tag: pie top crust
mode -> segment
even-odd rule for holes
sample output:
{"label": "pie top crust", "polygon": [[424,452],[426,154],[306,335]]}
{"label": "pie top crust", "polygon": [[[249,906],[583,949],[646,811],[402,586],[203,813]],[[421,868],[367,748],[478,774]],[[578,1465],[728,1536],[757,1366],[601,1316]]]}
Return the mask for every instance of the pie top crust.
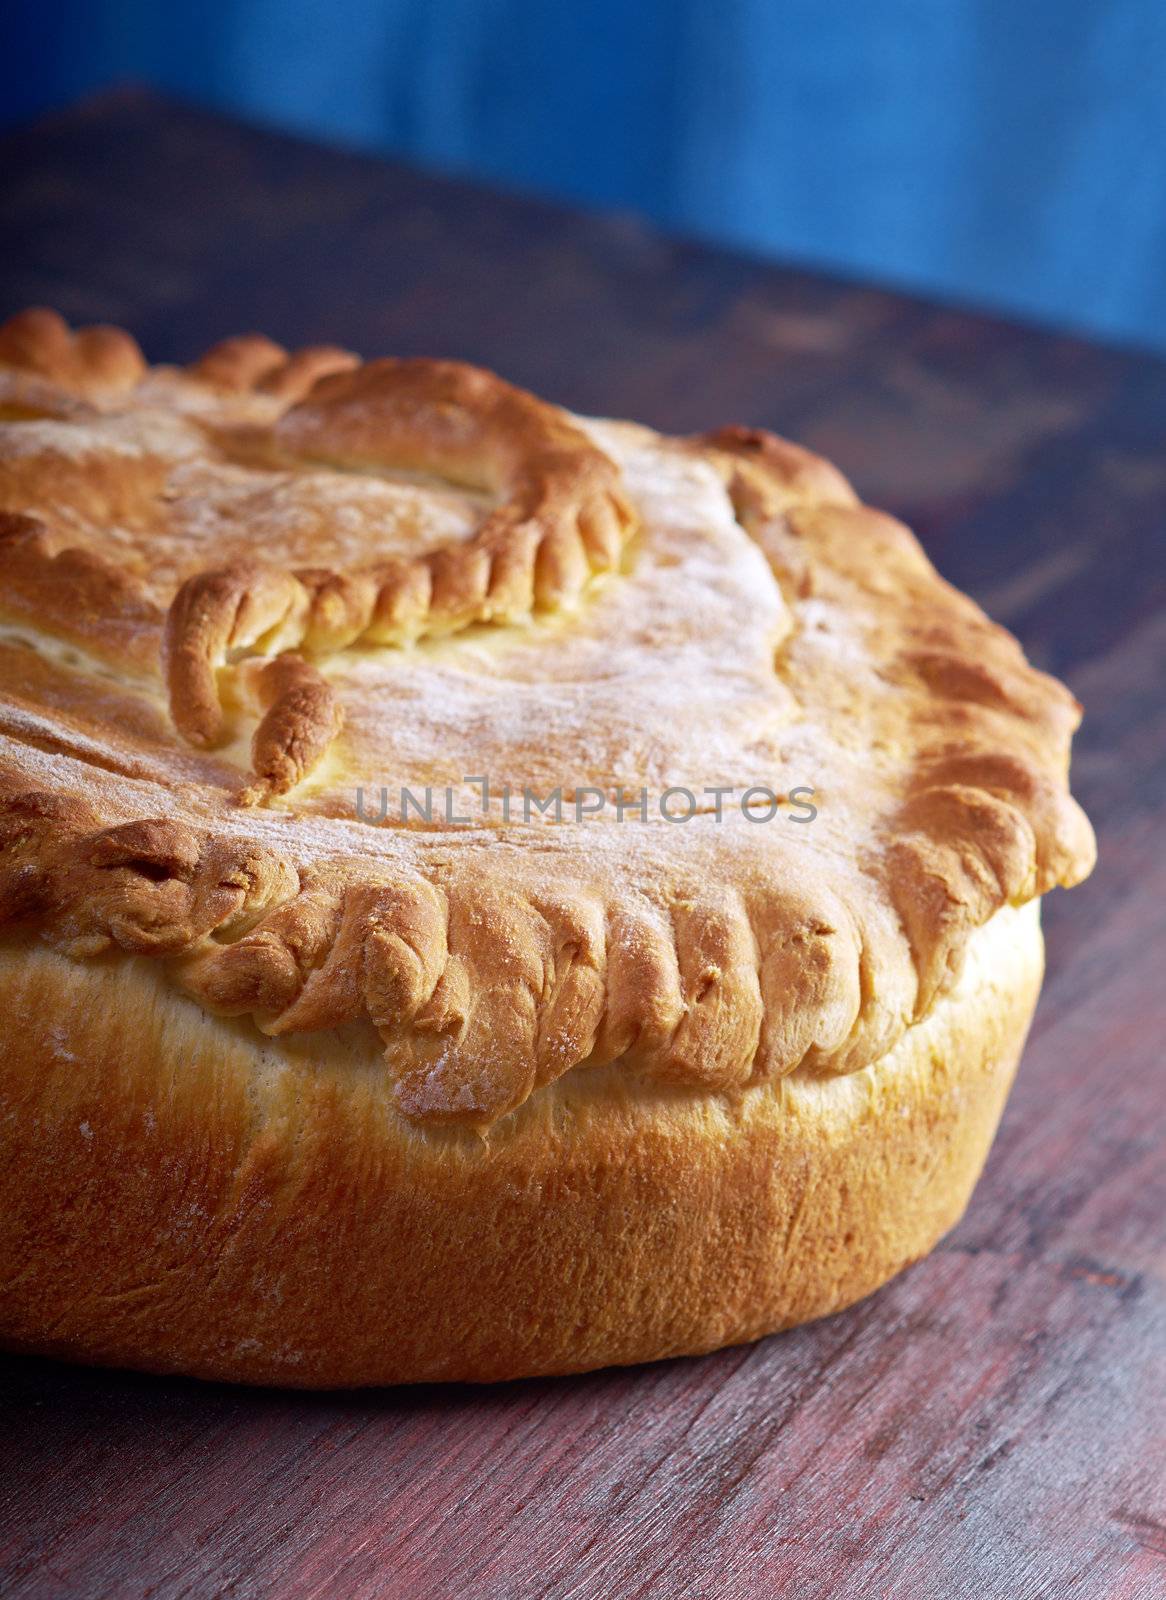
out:
{"label": "pie top crust", "polygon": [[[190,368],[150,367],[124,331],[68,328],[53,312],[29,311],[0,327],[0,921],[38,933],[77,958],[153,957],[208,1011],[251,1018],[269,1035],[356,1026],[378,1033],[393,1106],[409,1123],[488,1126],[564,1073],[619,1060],[630,1081],[680,1093],[725,1092],[786,1075],[850,1073],[881,1057],[956,979],[968,937],[999,909],[1082,879],[1093,862],[1093,833],[1067,790],[1069,747],[1080,709],[1061,684],[1028,666],[1016,641],[937,575],[907,528],[861,503],[834,467],[773,435],[740,429],[676,440],[635,425],[576,418],[480,370],[450,361],[371,361],[326,347],[290,354],[258,335],[226,341]],[[812,789],[816,816],[801,825],[759,793]],[[402,790],[437,801],[401,821]],[[558,790],[563,812],[537,808]]]}

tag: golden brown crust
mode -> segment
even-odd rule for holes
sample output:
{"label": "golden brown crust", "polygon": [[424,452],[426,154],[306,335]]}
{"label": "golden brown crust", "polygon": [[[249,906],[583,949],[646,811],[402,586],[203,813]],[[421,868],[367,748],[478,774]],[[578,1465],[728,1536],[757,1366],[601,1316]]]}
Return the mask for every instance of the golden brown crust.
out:
{"label": "golden brown crust", "polygon": [[217,676],[232,650],[248,650],[306,608],[306,597],[298,580],[291,574],[259,565],[240,564],[227,569],[196,574],[182,586],[168,612],[164,640],[164,659],[172,714],[177,728],[193,745],[210,746],[220,737],[223,719],[217,688]]}
{"label": "golden brown crust", "polygon": [[31,308],[0,325],[0,365],[36,374],[82,394],[92,391],[119,391],[132,388],[145,375],[146,363],[135,340],[123,330],[101,325],[72,330],[58,313],[46,308]]}
{"label": "golden brown crust", "polygon": [[862,707],[880,722],[880,734],[909,742],[911,764],[900,804],[886,812],[874,848],[878,871],[910,940],[920,980],[914,1015],[923,1015],[958,964],[967,936],[1001,907],[1079,880],[1093,865],[1092,828],[1068,794],[1065,780],[1069,740],[1082,710],[1062,683],[1031,668],[1012,635],[990,622],[973,602],[938,578],[906,528],[860,505],[837,469],[793,445],[756,430],[724,429],[704,441],[731,458],[725,472],[737,510],[787,584],[801,594],[840,602],[859,612],[877,601],[877,615],[868,637],[880,660],[880,676],[900,690],[897,706]]}
{"label": "golden brown crust", "polygon": [[141,659],[140,640],[161,622],[160,614],[133,576],[88,548],[71,546],[54,538],[49,527],[35,516],[0,510],[0,563],[4,610],[11,619],[23,621],[36,629],[50,628],[55,621],[66,620],[71,634],[81,643],[91,634],[106,634],[112,623],[118,630],[126,660]]}
{"label": "golden brown crust", "polygon": [[[1029,667],[1014,640],[938,577],[905,527],[861,505],[836,469],[772,434],[734,428],[677,446],[645,430],[576,420],[487,374],[451,362],[381,361],[354,367],[342,351],[288,352],[255,336],[222,344],[188,374],[155,368],[131,391],[82,409],[50,357],[60,330],[34,320],[0,342],[60,387],[0,445],[1,620],[34,636],[0,648],[0,689],[8,695],[0,806],[14,843],[0,853],[0,904],[26,928],[77,954],[113,949],[164,957],[171,978],[211,1010],[252,1017],[273,1037],[371,1022],[382,1038],[391,1103],[417,1124],[489,1127],[570,1071],[618,1062],[630,1081],[703,1096],[790,1076],[855,1072],[884,1055],[955,983],[969,938],[1000,909],[1080,878],[1092,862],[1092,834],[1066,789],[1069,740],[1080,710],[1064,688]],[[372,828],[352,814],[352,787],[398,774],[401,785],[452,781],[464,808],[466,771],[522,784],[556,776],[568,794],[684,784],[810,783],[820,814],[808,834],[699,810],[684,830],[660,819],[516,825],[493,806],[459,824]],[[379,650],[491,620],[497,640]],[[72,648],[88,651],[108,679],[82,679]],[[610,574],[573,617],[586,578]],[[105,855],[130,827],[136,855]]]}
{"label": "golden brown crust", "polygon": [[745,507],[774,516],[782,507],[806,501],[824,505],[859,506],[859,500],[852,487],[836,467],[806,449],[765,430],[731,425],[692,440],[695,447],[708,449],[729,458],[724,465],[732,493]]}
{"label": "golden brown crust", "polygon": [[259,781],[259,792],[248,797],[252,801],[288,793],[313,770],[340,730],[344,717],[330,686],[312,665],[293,652],[285,652],[270,662],[261,673],[261,698],[265,711],[252,739],[252,768]]}
{"label": "golden brown crust", "polygon": [[322,461],[351,470],[400,469],[433,473],[503,496],[504,503],[488,515],[474,537],[409,558],[379,559],[374,542],[354,573],[313,567],[292,573],[251,561],[195,574],[180,589],[168,613],[165,646],[172,713],[182,734],[200,747],[214,743],[222,727],[215,680],[230,651],[257,647],[272,633],[319,656],[355,644],[398,644],[484,622],[513,623],[536,609],[572,605],[592,574],[613,569],[636,522],[611,462],[555,409],[479,370],[454,362],[378,360],[351,372],[352,360],[339,351],[305,351],[288,363],[280,346],[253,336],[221,344],[192,370],[201,380],[234,390],[261,388],[281,398],[294,398],[311,378],[312,395],[281,415],[272,432],[273,444],[286,459]]}
{"label": "golden brown crust", "polygon": [[[57,1356],[240,1381],[320,1386],[438,1380],[494,1380],[700,1352],[829,1313],[862,1296],[926,1251],[960,1216],[995,1129],[1040,984],[1041,946],[1035,906],[1001,916],[974,938],[960,984],[883,1059],[852,1076],[761,1085],[739,1096],[631,1092],[616,1071],[570,1078],[483,1140],[455,1133],[419,1135],[384,1109],[368,1043],[345,1037],[275,1053],[168,990],[151,966],[74,964],[50,950],[0,947],[10,1046],[0,1060],[0,1123],[7,1131],[0,1186],[0,1345]],[[41,1019],[54,1019],[46,1051]]]}
{"label": "golden brown crust", "polygon": [[[1066,786],[1077,704],[971,602],[940,580],[906,527],[866,507],[831,465],[770,433],[734,428],[689,441],[568,415],[478,370],[451,362],[373,361],[321,346],[293,354],[257,335],[226,341],[189,369],[146,368],[132,339],[31,312],[0,328],[0,971],[8,1021],[0,1066],[0,1344],[241,1381],[341,1384],[558,1372],[711,1348],[836,1310],[927,1250],[960,1213],[992,1136],[1040,983],[1039,895],[1090,870],[1094,841]],[[678,826],[655,800],[692,791],[689,820]],[[446,797],[410,819],[404,793],[429,787]],[[812,826],[788,820],[797,794],[814,797]],[[358,796],[382,788],[381,820]]]}
{"label": "golden brown crust", "polygon": [[350,470],[397,469],[433,474],[501,498],[473,537],[408,560],[372,564],[345,585],[344,574],[313,573],[305,636],[309,648],[335,650],[358,641],[380,644],[400,643],[485,622],[516,622],[533,611],[573,604],[591,575],[615,569],[636,522],[613,463],[558,410],[480,370],[455,362],[382,360],[319,382],[308,399],[283,414],[273,432],[278,446],[293,458],[322,461]]}
{"label": "golden brown crust", "polygon": [[320,378],[355,367],[359,364],[359,358],[335,346],[307,347],[291,354],[282,346],[262,335],[252,334],[227,339],[214,346],[189,369],[193,377],[213,387],[238,393],[257,389],[290,401],[301,399]]}

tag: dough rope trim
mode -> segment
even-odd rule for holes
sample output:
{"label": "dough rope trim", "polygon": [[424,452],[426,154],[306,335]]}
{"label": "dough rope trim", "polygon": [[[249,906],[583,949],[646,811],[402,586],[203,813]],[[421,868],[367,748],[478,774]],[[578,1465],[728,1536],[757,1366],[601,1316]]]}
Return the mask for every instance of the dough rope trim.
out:
{"label": "dough rope trim", "polygon": [[[652,896],[634,884],[537,886],[531,874],[505,882],[473,860],[329,858],[298,868],[261,843],[158,816],[111,824],[79,796],[50,793],[17,772],[0,776],[0,921],[38,931],[78,959],[113,950],[164,960],[179,987],[214,1013],[251,1016],[266,1033],[312,1032],[366,1017],[381,1035],[396,1108],[413,1122],[488,1126],[569,1069],[621,1061],[631,1076],[697,1093],[725,1092],[792,1072],[850,1072],[883,1053],[911,1019],[880,1011],[881,930],[866,904],[846,904],[828,883],[817,894],[676,884]],[[506,498],[469,543],[421,558],[353,574],[238,565],[198,576],[175,597],[166,626],[172,700],[195,742],[219,736],[216,664],[241,651],[267,658],[258,677],[266,708],[252,743],[257,780],[265,793],[287,792],[336,737],[339,709],[310,659],[367,637],[392,642],[574,600],[592,572],[613,569],[636,522],[614,464],[563,414],[483,373],[451,363],[369,363],[326,349],[290,356],[268,341],[248,338],[217,347],[195,369],[200,382],[306,398],[275,425],[280,450],[303,459],[436,470]],[[858,889],[894,915],[914,957],[914,1019],[923,1016],[955,976],[968,935],[1000,907],[1085,876],[1094,852],[1088,825],[1066,790],[1068,744],[1079,710],[1063,687],[1029,667],[1015,641],[937,576],[908,529],[861,505],[841,474],[812,454],[760,430],[729,429],[682,443],[718,468],[742,527],[761,546],[790,601],[833,597],[857,619],[896,713],[887,730],[910,756],[898,801],[876,822]],[[131,578],[89,551],[60,549],[36,517],[7,514],[0,532],[29,615],[64,587],[66,603],[122,609],[158,624]],[[52,314],[31,313],[0,329],[0,362],[85,393],[133,387],[145,369],[132,339],[73,335]]]}
{"label": "dough rope trim", "polygon": [[[398,645],[482,623],[514,623],[533,613],[573,605],[593,576],[615,570],[637,523],[614,463],[557,409],[481,370],[456,362],[385,359],[324,377],[274,425],[273,440],[284,458],[345,469],[425,471],[503,497],[472,537],[413,557],[375,561],[353,572],[306,568],[289,573],[255,562],[195,574],[180,587],[167,616],[164,640],[165,672],[174,724],[190,743],[206,749],[219,741],[223,720],[216,679],[227,660],[245,653],[265,653],[270,640],[317,658],[356,645]],[[259,775],[269,793],[282,793],[304,774],[299,762],[287,750]],[[294,708],[284,702],[277,717],[291,727]],[[314,695],[322,703],[328,691],[317,673]],[[305,734],[305,743],[320,752],[327,746]],[[338,725],[333,709],[319,721]]]}

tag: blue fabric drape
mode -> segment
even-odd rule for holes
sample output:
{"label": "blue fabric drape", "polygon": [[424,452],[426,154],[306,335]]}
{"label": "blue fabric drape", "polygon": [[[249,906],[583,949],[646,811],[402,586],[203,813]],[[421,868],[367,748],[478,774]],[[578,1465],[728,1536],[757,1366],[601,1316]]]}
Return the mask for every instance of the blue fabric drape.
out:
{"label": "blue fabric drape", "polygon": [[1166,4],[1161,0],[743,0],[597,0],[578,6],[543,0],[137,0],[18,1],[12,47],[0,52],[0,106],[10,122],[116,78],[139,78],[194,99],[335,140],[401,154],[434,166],[591,203],[635,207],[672,228],[1166,348]]}

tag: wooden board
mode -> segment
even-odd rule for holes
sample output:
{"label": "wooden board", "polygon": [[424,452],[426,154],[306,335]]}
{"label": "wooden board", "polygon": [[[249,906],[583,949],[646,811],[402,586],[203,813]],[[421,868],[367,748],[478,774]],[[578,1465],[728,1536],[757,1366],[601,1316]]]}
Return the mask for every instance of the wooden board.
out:
{"label": "wooden board", "polygon": [[326,339],[372,353],[444,353],[476,360],[567,404],[688,430],[735,420],[774,426],[837,458],[867,498],[909,519],[941,569],[1020,635],[1036,661],[1066,677],[1088,709],[1074,775],[1101,836],[1101,866],[1087,886],[1048,904],[1049,978],[1022,1071],[984,1180],[963,1223],[929,1260],[853,1311],[742,1351],[578,1380],[331,1396],[251,1392],[12,1360],[0,1363],[0,1592],[12,1596],[501,1596],[512,1597],[753,1596],[1149,1600],[1166,1595],[1166,776],[1166,363],[660,238],[628,217],[584,217],[256,132],[135,94],[120,94],[65,115],[0,145],[0,313],[47,301],[75,319],[124,322],[155,359],[185,359],[219,336],[254,327],[292,343]]}

